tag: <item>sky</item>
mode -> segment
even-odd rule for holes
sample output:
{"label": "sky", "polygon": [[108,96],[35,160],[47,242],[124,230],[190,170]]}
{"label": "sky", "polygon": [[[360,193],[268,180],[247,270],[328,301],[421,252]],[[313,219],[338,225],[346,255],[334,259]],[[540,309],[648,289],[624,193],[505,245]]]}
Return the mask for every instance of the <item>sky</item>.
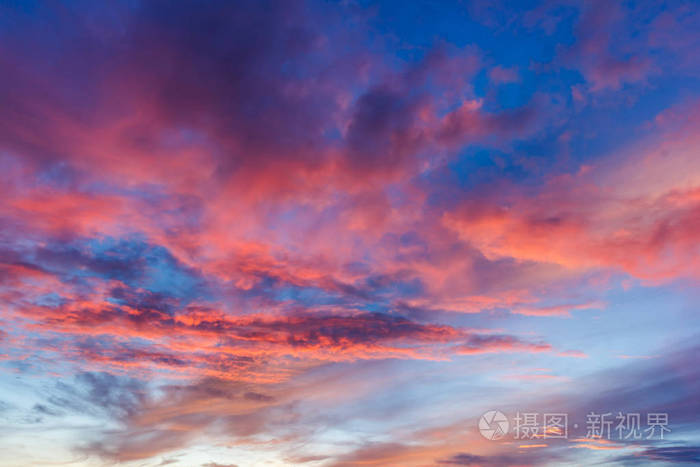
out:
{"label": "sky", "polygon": [[700,9],[697,1],[324,1],[6,0],[0,3],[0,466],[366,467],[539,466],[670,466],[700,463],[700,105]]}

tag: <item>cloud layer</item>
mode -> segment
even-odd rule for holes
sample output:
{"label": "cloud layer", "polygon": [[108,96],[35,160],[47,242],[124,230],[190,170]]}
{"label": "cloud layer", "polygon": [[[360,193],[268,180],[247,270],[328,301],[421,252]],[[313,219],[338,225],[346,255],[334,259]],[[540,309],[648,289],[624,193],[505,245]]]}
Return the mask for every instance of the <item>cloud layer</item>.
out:
{"label": "cloud layer", "polygon": [[[310,465],[314,466],[547,465],[556,462],[635,464],[697,461],[697,405],[689,396],[697,385],[694,313],[700,249],[700,98],[698,52],[700,18],[692,2],[498,2],[444,3],[202,2],[127,2],[103,5],[78,0],[63,4],[9,3],[0,7],[0,414],[9,428],[2,466],[71,461],[77,465]],[[673,439],[634,445],[583,441],[522,446],[486,442],[474,429],[474,418],[494,407],[521,409],[524,404],[581,414],[594,409],[668,411],[675,424]],[[30,435],[46,441],[46,455],[31,448]],[[591,374],[601,382],[581,392]]]}

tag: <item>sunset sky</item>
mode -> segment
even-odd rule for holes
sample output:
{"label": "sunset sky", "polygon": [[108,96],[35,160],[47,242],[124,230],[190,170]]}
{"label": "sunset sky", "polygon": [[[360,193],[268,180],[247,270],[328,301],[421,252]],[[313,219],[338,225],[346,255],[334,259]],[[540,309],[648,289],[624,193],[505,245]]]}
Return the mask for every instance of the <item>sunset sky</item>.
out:
{"label": "sunset sky", "polygon": [[[0,5],[0,467],[48,466],[235,467],[668,466],[700,463],[700,6],[698,1],[369,1],[1,0]],[[650,414],[666,414],[668,431],[661,436],[595,438],[588,432],[590,414],[640,414],[643,430]],[[518,413],[567,413],[567,436],[518,437],[513,429]],[[506,414],[511,431],[498,440],[487,439],[477,423],[491,409]]]}

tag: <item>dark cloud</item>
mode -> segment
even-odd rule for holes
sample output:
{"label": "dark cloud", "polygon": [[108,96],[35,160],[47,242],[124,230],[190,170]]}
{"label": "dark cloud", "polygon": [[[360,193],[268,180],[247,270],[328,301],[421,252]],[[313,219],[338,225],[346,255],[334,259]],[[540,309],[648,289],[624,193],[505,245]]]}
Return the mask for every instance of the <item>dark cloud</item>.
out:
{"label": "dark cloud", "polygon": [[47,398],[49,411],[55,412],[54,407],[78,413],[107,413],[118,418],[122,418],[135,414],[146,399],[146,384],[142,381],[127,377],[122,377],[103,372],[87,372],[76,375],[72,382],[58,382]]}
{"label": "dark cloud", "polygon": [[696,356],[700,354],[700,347],[687,341],[678,344],[674,349],[667,349],[667,354],[662,357],[635,363],[599,374],[595,381],[612,381],[605,390],[594,390],[591,383],[583,381],[581,389],[588,388],[590,391],[584,399],[586,407],[577,408],[583,418],[587,408],[596,407],[596,410],[627,413],[650,412],[667,413],[669,417],[669,424],[679,431],[695,423],[700,415],[700,401],[694,396],[700,392],[700,369],[696,363]]}
{"label": "dark cloud", "polygon": [[[301,1],[229,2],[216,0],[203,5],[193,1],[100,6],[78,1],[61,7],[36,10],[43,21],[35,21],[19,8],[5,7],[15,26],[2,48],[4,61],[12,71],[1,79],[7,104],[0,114],[7,148],[34,158],[47,174],[61,162],[61,170],[76,178],[86,178],[86,168],[101,169],[102,157],[84,158],[78,139],[70,139],[70,130],[89,135],[98,125],[119,127],[110,134],[119,150],[153,164],[169,165],[173,142],[206,149],[212,169],[211,188],[235,185],[240,191],[264,189],[267,196],[297,191],[296,184],[333,171],[333,184],[373,182],[372,175],[402,174],[417,167],[416,157],[430,148],[431,153],[481,137],[488,131],[510,133],[527,122],[529,111],[507,112],[502,116],[482,116],[478,109],[467,106],[443,120],[438,116],[446,113],[436,96],[436,89],[463,97],[469,93],[468,78],[476,73],[478,60],[444,44],[429,48],[422,57],[391,70],[359,40],[364,27],[359,20],[351,27],[342,27],[342,21],[357,19],[356,7],[311,5]],[[181,207],[197,214],[200,197],[185,197]],[[41,141],[27,136],[22,128],[35,127],[46,137]],[[125,115],[146,116],[123,125]],[[46,30],[37,29],[34,23],[48,23]],[[149,184],[169,183],[165,180],[150,180]]]}
{"label": "dark cloud", "polygon": [[57,416],[63,415],[62,414],[62,412],[42,404],[35,404],[31,410],[42,415]]}
{"label": "dark cloud", "polygon": [[527,451],[520,450],[517,454],[513,453],[502,453],[498,454],[479,455],[463,452],[457,453],[445,458],[436,461],[436,465],[455,466],[475,466],[514,467],[526,465],[533,466],[548,465],[554,462],[566,461],[566,457],[559,452],[554,451],[550,449],[532,449]]}
{"label": "dark cloud", "polygon": [[[333,127],[338,109],[336,92],[352,79],[356,52],[334,50],[333,24],[341,18],[338,11],[328,9],[320,22],[317,11],[306,7],[305,2],[210,2],[204,7],[194,0],[173,4],[157,1],[142,4],[102,6],[76,1],[58,8],[35,9],[30,13],[6,4],[4,13],[13,18],[13,27],[3,39],[3,69],[13,70],[2,77],[4,108],[1,117],[5,145],[47,164],[56,159],[75,160],[75,155],[57,149],[66,124],[89,129],[92,124],[112,122],[137,108],[148,107],[152,118],[123,128],[118,137],[124,150],[142,153],[145,157],[167,148],[167,133],[184,129],[219,155],[218,170],[222,176],[252,170],[274,172],[281,167],[314,168],[325,155],[324,133]],[[41,141],[26,136],[21,127],[40,129],[46,137]],[[47,25],[43,30],[35,27],[38,22]]]}
{"label": "dark cloud", "polygon": [[348,131],[347,139],[350,151],[348,164],[354,169],[372,172],[401,168],[406,157],[415,154],[417,148],[425,143],[424,139],[427,135],[423,134],[417,125],[417,113],[420,109],[421,99],[417,97],[407,97],[404,93],[383,87],[378,87],[367,92],[358,99]]}
{"label": "dark cloud", "polygon": [[700,446],[661,446],[647,449],[633,455],[617,457],[614,461],[624,465],[646,465],[652,462],[662,462],[674,465],[678,463],[682,464],[687,463],[691,463],[700,464]]}
{"label": "dark cloud", "polygon": [[249,400],[255,401],[266,402],[270,402],[274,401],[274,397],[267,395],[255,392],[249,392],[251,391],[244,393],[244,397]]}
{"label": "dark cloud", "polygon": [[511,335],[487,334],[474,334],[467,339],[466,343],[459,347],[459,351],[466,354],[505,351],[521,351],[542,352],[549,351],[553,348],[548,343],[534,343],[528,342]]}
{"label": "dark cloud", "polygon": [[506,455],[498,456],[484,456],[465,453],[458,453],[448,458],[436,461],[441,465],[477,466],[489,465],[508,467],[506,466],[517,465],[521,462],[512,457]]}

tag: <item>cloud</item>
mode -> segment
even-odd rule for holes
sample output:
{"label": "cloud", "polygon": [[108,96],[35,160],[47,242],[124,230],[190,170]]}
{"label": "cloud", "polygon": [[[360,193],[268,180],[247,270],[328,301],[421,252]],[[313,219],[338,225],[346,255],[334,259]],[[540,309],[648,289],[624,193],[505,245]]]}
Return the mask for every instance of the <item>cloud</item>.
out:
{"label": "cloud", "polygon": [[[692,277],[696,274],[686,259],[694,254],[695,246],[691,240],[698,228],[696,220],[698,204],[694,194],[697,180],[686,171],[679,170],[698,143],[690,128],[672,129],[641,147],[645,155],[630,157],[625,163],[612,167],[612,160],[589,172],[556,176],[534,193],[511,193],[479,199],[464,200],[458,208],[443,215],[444,224],[458,233],[464,241],[470,242],[490,259],[505,258],[554,264],[579,271],[600,268],[612,268],[649,281],[671,280],[681,277]],[[641,168],[634,184],[627,180],[625,174],[635,166]],[[642,179],[655,180],[648,185],[642,184]]]}
{"label": "cloud", "polygon": [[630,19],[630,13],[620,6],[609,8],[603,1],[580,3],[580,15],[576,29],[576,42],[565,54],[564,60],[569,64],[579,68],[586,79],[591,85],[591,92],[600,92],[606,90],[617,90],[626,84],[635,84],[644,81],[653,70],[652,62],[646,56],[643,50],[633,51],[619,47],[619,38],[629,33],[625,27]]}
{"label": "cloud", "polygon": [[[513,454],[486,448],[451,425],[452,433],[426,433],[426,427],[385,429],[381,414],[420,410],[401,399],[420,400],[414,381],[403,394],[383,398],[358,374],[372,365],[387,370],[382,379],[402,378],[408,368],[445,369],[448,376],[513,384],[513,380],[579,384],[562,367],[545,374],[492,375],[493,368],[533,359],[579,358],[577,368],[599,365],[593,341],[580,338],[589,317],[616,320],[617,280],[691,290],[682,281],[696,281],[700,203],[698,152],[700,108],[687,78],[697,75],[697,14],[687,5],[609,5],[604,2],[556,2],[530,7],[472,2],[468,7],[408,5],[396,24],[385,24],[394,6],[305,2],[154,1],[106,5],[80,0],[59,5],[0,5],[0,225],[0,302],[3,311],[0,362],[9,382],[32,378],[44,400],[26,404],[27,419],[66,431],[50,440],[80,439],[78,452],[110,462],[173,461],[172,452],[202,442],[265,453],[276,460],[351,465],[510,463]],[[663,351],[655,359],[629,359],[612,374],[651,391],[647,394],[615,386],[627,398],[655,409],[667,404],[672,415],[689,426],[696,408],[679,387],[694,392],[692,362]],[[77,414],[94,418],[104,430],[71,429],[66,420]],[[685,456],[673,446],[645,446],[648,456]],[[327,401],[348,403],[351,392],[359,394],[342,414],[328,414]],[[373,416],[359,442],[354,424],[368,410]],[[626,400],[602,393],[595,403],[625,406]],[[616,124],[613,142],[599,120],[603,112]],[[557,447],[519,457],[537,464]],[[13,450],[26,445],[25,440],[5,439]],[[573,397],[559,402],[580,410]],[[560,347],[565,338],[581,350]]]}
{"label": "cloud", "polygon": [[539,352],[547,352],[552,350],[551,345],[544,343],[533,343],[525,342],[513,336],[501,335],[475,335],[470,337],[466,343],[457,350],[462,354],[473,354],[497,352],[509,351],[530,352],[536,353]]}
{"label": "cloud", "polygon": [[620,457],[614,460],[623,465],[642,465],[651,461],[659,462],[678,463],[696,463],[700,462],[700,447],[696,446],[666,446],[647,449],[634,455]]}
{"label": "cloud", "polygon": [[104,412],[119,418],[135,414],[146,398],[146,384],[141,381],[127,377],[118,377],[112,374],[104,372],[84,372],[76,375],[72,381],[58,382],[48,395],[49,411],[68,410],[79,413],[87,413]]}
{"label": "cloud", "polygon": [[[466,453],[458,453],[447,458],[436,461],[438,465],[476,466],[501,466],[506,467],[510,466],[531,465],[537,465],[532,463],[534,456],[529,456],[524,454],[516,456],[508,455],[497,455],[485,456]],[[524,461],[528,464],[523,464]]]}
{"label": "cloud", "polygon": [[506,68],[497,65],[489,71],[489,76],[491,80],[494,84],[502,84],[518,82],[519,78],[517,70],[512,68]]}
{"label": "cloud", "polygon": [[571,311],[576,310],[583,310],[599,308],[603,308],[604,304],[600,302],[588,302],[584,303],[567,305],[557,305],[535,308],[517,308],[513,310],[513,313],[529,316],[552,316],[571,317]]}

